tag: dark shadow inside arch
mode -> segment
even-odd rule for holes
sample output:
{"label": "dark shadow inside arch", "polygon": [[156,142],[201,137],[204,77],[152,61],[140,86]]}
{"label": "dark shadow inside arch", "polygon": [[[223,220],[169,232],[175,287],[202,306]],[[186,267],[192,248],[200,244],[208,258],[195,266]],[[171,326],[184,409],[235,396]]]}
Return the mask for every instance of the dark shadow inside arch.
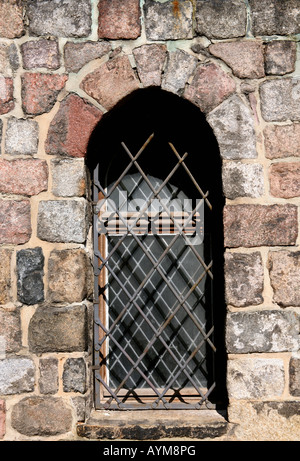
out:
{"label": "dark shadow inside arch", "polygon": [[[221,159],[217,142],[213,132],[205,117],[197,107],[180,97],[157,88],[150,88],[136,91],[124,99],[108,113],[104,115],[92,134],[87,151],[86,163],[91,175],[95,167],[99,163],[99,178],[103,189],[115,182],[129,163],[130,159],[121,144],[123,141],[134,156],[152,133],[154,137],[138,160],[141,167],[148,175],[164,180],[173,168],[177,161],[168,143],[171,142],[181,156],[187,151],[186,164],[205,194],[209,190],[209,200],[212,205],[212,212],[205,210],[205,231],[211,234],[213,269],[213,291],[212,295],[213,311],[213,322],[215,328],[214,341],[217,351],[209,362],[215,373],[216,387],[209,398],[223,409],[227,406],[226,379],[225,326],[225,312],[223,262],[223,224],[222,213],[224,202],[222,190]],[[181,166],[172,178],[172,183],[180,188],[189,198],[196,199],[201,197]]]}

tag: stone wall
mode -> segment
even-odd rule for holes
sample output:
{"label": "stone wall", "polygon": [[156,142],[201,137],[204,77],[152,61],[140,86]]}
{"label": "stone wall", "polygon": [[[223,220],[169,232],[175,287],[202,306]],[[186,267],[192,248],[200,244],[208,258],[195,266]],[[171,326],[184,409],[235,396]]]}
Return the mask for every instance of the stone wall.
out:
{"label": "stone wall", "polygon": [[227,440],[299,440],[300,418],[300,364],[299,341],[300,288],[299,211],[300,181],[300,71],[297,52],[300,29],[300,6],[298,0],[121,0],[0,0],[0,127],[1,145],[0,170],[0,439],[8,440],[78,440],[76,425],[85,421],[92,408],[91,358],[92,354],[92,301],[91,236],[87,182],[84,160],[90,135],[102,116],[124,97],[140,87],[159,86],[190,101],[205,113],[218,141],[223,164],[225,267],[227,313],[226,328],[226,346],[228,354],[228,431],[220,438]]}

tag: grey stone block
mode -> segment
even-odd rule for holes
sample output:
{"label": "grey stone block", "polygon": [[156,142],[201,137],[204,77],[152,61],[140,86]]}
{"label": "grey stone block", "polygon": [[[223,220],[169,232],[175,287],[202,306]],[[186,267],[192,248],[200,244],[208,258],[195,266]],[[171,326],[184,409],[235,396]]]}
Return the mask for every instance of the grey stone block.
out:
{"label": "grey stone block", "polygon": [[74,392],[85,393],[86,389],[86,371],[85,362],[83,358],[70,358],[65,361],[63,376],[63,388],[64,392]]}
{"label": "grey stone block", "polygon": [[184,89],[185,85],[189,78],[193,73],[195,69],[198,62],[198,59],[191,55],[181,50],[176,50],[178,51],[168,53],[167,63],[162,83],[162,89],[172,92],[176,94],[180,94]]}
{"label": "grey stone block", "polygon": [[239,162],[228,162],[223,165],[222,175],[224,195],[230,199],[234,199],[238,197],[260,197],[264,191],[264,184],[263,167],[259,164],[247,164]]}
{"label": "grey stone block", "polygon": [[32,305],[44,301],[44,285],[43,280],[44,258],[43,253],[41,248],[37,247],[38,248],[20,250],[17,254],[17,286],[18,300],[25,304]]}
{"label": "grey stone block", "polygon": [[17,357],[12,357],[0,360],[0,394],[8,395],[17,394],[25,392],[32,392],[34,389],[34,379],[35,369],[33,361],[28,358],[19,356]]}
{"label": "grey stone block", "polygon": [[58,359],[54,358],[50,358],[40,359],[39,366],[40,375],[39,380],[39,389],[42,394],[55,394],[58,390],[59,381],[58,372]]}
{"label": "grey stone block", "polygon": [[260,85],[261,107],[262,115],[265,121],[285,121],[289,120],[298,121],[300,120],[300,80],[298,76],[294,78],[282,78],[266,81]]}
{"label": "grey stone block", "polygon": [[286,0],[282,1],[274,0],[249,0],[251,17],[252,31],[253,35],[259,36],[284,35],[300,34],[300,13],[298,0]]}
{"label": "grey stone block", "polygon": [[24,119],[18,119],[14,117],[10,117],[8,120],[5,138],[5,153],[11,155],[33,155],[37,153],[38,147],[38,137],[39,135],[38,124],[36,121]]}
{"label": "grey stone block", "polygon": [[86,189],[86,173],[84,159],[56,159],[51,161],[52,171],[52,190],[53,194],[59,197],[72,197],[77,196],[79,197],[85,195]]}

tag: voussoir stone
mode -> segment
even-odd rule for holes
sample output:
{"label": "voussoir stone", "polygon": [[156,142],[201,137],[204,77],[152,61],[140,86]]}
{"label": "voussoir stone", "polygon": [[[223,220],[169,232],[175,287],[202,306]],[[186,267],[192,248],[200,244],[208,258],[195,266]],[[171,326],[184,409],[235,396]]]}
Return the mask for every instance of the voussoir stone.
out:
{"label": "voussoir stone", "polygon": [[22,335],[21,330],[21,326],[20,311],[0,311],[0,357],[7,353],[17,352],[20,350],[21,346]]}
{"label": "voussoir stone", "polygon": [[262,35],[268,36],[273,35],[285,35],[300,34],[300,13],[298,0],[286,0],[282,1],[272,0],[249,0],[250,8],[252,31],[253,35],[257,36]]}
{"label": "voussoir stone", "polygon": [[17,288],[18,300],[24,304],[31,305],[44,301],[44,285],[43,281],[44,269],[44,256],[42,250],[40,247],[24,249],[17,252]]}
{"label": "voussoir stone", "polygon": [[137,48],[133,49],[133,54],[137,67],[137,71],[140,79],[144,87],[155,86],[161,86],[162,73],[167,54],[167,49],[166,45],[162,44],[147,44]]}
{"label": "voussoir stone", "polygon": [[41,68],[54,69],[58,69],[60,66],[59,53],[58,42],[55,40],[40,39],[42,40],[31,40],[26,42],[21,45],[21,52],[23,60],[23,65],[24,69]]}
{"label": "voussoir stone", "polygon": [[247,164],[234,161],[236,162],[227,162],[223,164],[222,173],[223,191],[225,196],[230,199],[234,199],[238,197],[258,197],[262,195],[264,190],[264,183],[263,168],[261,164]]}
{"label": "voussoir stone", "polygon": [[34,362],[30,358],[19,356],[11,357],[0,360],[0,394],[7,395],[17,394],[25,392],[32,392],[34,389],[35,380],[34,377],[35,373],[35,369]]}
{"label": "voussoir stone", "polygon": [[7,113],[14,109],[15,105],[13,97],[13,82],[12,78],[8,77],[5,77],[1,75],[0,78],[0,115],[6,114]]}
{"label": "voussoir stone", "polygon": [[245,247],[287,245],[295,245],[298,233],[298,227],[297,206],[291,204],[283,205],[260,205],[245,204],[241,205],[226,205],[224,208],[224,238],[226,247]]}
{"label": "voussoir stone", "polygon": [[5,138],[5,153],[11,155],[36,155],[38,148],[38,143],[39,129],[38,124],[35,120],[20,119],[13,117],[9,117],[7,123]]}
{"label": "voussoir stone", "polygon": [[294,72],[295,68],[296,60],[297,45],[296,42],[289,41],[283,40],[269,42],[265,46],[265,69],[267,75],[283,75],[289,73]]}
{"label": "voussoir stone", "polygon": [[4,37],[10,39],[17,38],[23,35],[24,31],[23,18],[23,3],[19,0],[15,0],[3,1],[0,2],[0,37]]}
{"label": "voussoir stone", "polygon": [[31,209],[29,200],[0,200],[0,243],[15,244],[22,244],[27,242],[31,236],[31,220],[30,209]]}
{"label": "voussoir stone", "polygon": [[139,0],[128,0],[125,2],[121,2],[118,0],[100,0],[98,4],[99,14],[98,34],[99,38],[114,39],[135,39],[141,35],[141,17],[140,4]]}
{"label": "voussoir stone", "polygon": [[193,73],[195,69],[198,62],[198,59],[191,55],[181,50],[178,50],[174,52],[169,52],[168,56],[161,87],[164,90],[172,92],[176,94],[180,94],[184,89],[185,85],[189,78]]}
{"label": "voussoir stone", "polygon": [[4,304],[8,303],[11,299],[11,295],[10,291],[11,287],[11,266],[12,250],[5,248],[0,248],[0,304]]}
{"label": "voussoir stone", "polygon": [[274,294],[273,298],[275,302],[284,307],[289,306],[300,306],[300,251],[293,252],[284,250],[280,251],[273,251],[269,253],[268,268],[269,266],[271,284],[274,290]]}
{"label": "voussoir stone", "polygon": [[300,79],[296,77],[294,78],[283,78],[275,79],[263,82],[260,86],[261,106],[261,110],[264,120],[269,122],[276,121],[285,121],[289,120],[296,121],[300,121]]}
{"label": "voussoir stone", "polygon": [[26,397],[19,402],[13,407],[12,414],[12,427],[21,434],[28,436],[50,436],[67,433],[72,429],[72,411],[61,398],[55,397],[45,397],[33,396],[31,397]]}
{"label": "voussoir stone", "polygon": [[266,153],[266,157],[270,159],[290,157],[300,157],[300,123],[295,123],[288,125],[268,125],[264,130],[265,147]]}
{"label": "voussoir stone", "polygon": [[270,192],[272,196],[285,198],[300,197],[300,162],[291,162],[287,163],[283,162],[271,164],[269,171],[270,187]]}
{"label": "voussoir stone", "polygon": [[31,196],[38,194],[43,191],[47,190],[48,180],[48,169],[46,161],[35,159],[22,159],[10,160],[0,159],[0,192],[10,194],[18,194]]}
{"label": "voussoir stone", "polygon": [[67,42],[64,48],[64,58],[66,71],[71,72],[78,72],[84,65],[93,60],[101,58],[111,50],[111,43],[104,41],[96,42],[88,41],[86,42],[81,42],[77,43],[71,42]]}

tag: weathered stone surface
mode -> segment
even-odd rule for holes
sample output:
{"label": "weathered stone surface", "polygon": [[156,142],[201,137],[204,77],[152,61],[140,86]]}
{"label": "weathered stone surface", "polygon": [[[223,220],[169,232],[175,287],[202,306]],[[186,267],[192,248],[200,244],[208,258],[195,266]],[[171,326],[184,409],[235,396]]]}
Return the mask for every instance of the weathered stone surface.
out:
{"label": "weathered stone surface", "polygon": [[59,197],[72,197],[76,196],[80,197],[85,195],[86,191],[86,173],[84,159],[56,159],[51,161],[52,173],[52,190],[53,194]]}
{"label": "weathered stone surface", "polygon": [[34,389],[34,379],[35,369],[33,361],[28,358],[19,356],[17,357],[13,357],[0,360],[0,394],[6,395],[17,394],[25,392],[32,392]]}
{"label": "weathered stone surface", "polygon": [[19,402],[13,407],[12,414],[12,427],[20,433],[29,436],[51,436],[65,433],[70,431],[72,427],[72,413],[70,409],[61,398],[33,396],[31,397],[26,397]]}
{"label": "weathered stone surface", "polygon": [[39,239],[51,242],[69,242],[82,243],[85,241],[87,233],[86,210],[86,202],[83,200],[62,200],[56,201],[52,200],[48,201],[41,201],[39,205],[37,221],[38,223],[37,232]]}
{"label": "weathered stone surface", "polygon": [[20,46],[23,62],[23,68],[26,69],[38,68],[57,69],[60,67],[59,51],[58,46],[58,42],[55,40],[40,39],[42,40],[34,40],[28,41],[24,43]]}
{"label": "weathered stone surface", "polygon": [[141,30],[141,14],[139,0],[128,0],[125,2],[121,2],[117,0],[100,0],[98,4],[99,13],[98,38],[115,39],[135,39],[140,36]]}
{"label": "weathered stone surface", "polygon": [[53,119],[50,125],[45,145],[46,154],[61,155],[67,155],[73,157],[85,157],[90,136],[93,130],[102,117],[102,112],[90,104],[85,100],[74,94],[70,94],[61,102],[60,107]]}
{"label": "weathered stone surface", "polygon": [[30,351],[34,353],[57,352],[64,352],[85,351],[87,344],[87,318],[86,307],[83,305],[75,305],[68,307],[39,307],[31,319],[29,326],[29,333],[28,338]]}
{"label": "weathered stone surface", "polygon": [[14,109],[13,88],[13,81],[12,79],[8,77],[0,76],[0,115],[6,114],[7,113]]}
{"label": "weathered stone surface", "polygon": [[226,247],[250,247],[261,246],[294,245],[296,241],[298,233],[297,214],[297,207],[289,204],[285,205],[246,205],[228,205],[224,207],[224,234]]}
{"label": "weathered stone surface", "polygon": [[300,306],[300,251],[294,252],[287,251],[281,250],[283,251],[273,251],[269,253],[268,267],[269,267],[271,283],[274,291],[274,302],[275,302],[284,307],[289,306]]}
{"label": "weathered stone surface", "polygon": [[262,43],[246,40],[248,41],[225,42],[221,42],[213,44],[209,47],[209,51],[215,56],[221,59],[230,67],[235,75],[240,78],[249,78],[253,79],[257,78],[261,78],[265,75],[264,66],[264,49]]}
{"label": "weathered stone surface", "polygon": [[270,159],[290,157],[290,156],[299,157],[300,155],[300,123],[296,123],[289,125],[268,125],[264,130],[265,147],[266,153],[266,157]]}
{"label": "weathered stone surface", "polygon": [[286,0],[283,2],[275,0],[250,0],[251,21],[252,25],[252,32],[254,36],[263,35],[291,35],[300,33],[300,17],[299,4],[297,0]]}
{"label": "weathered stone surface", "polygon": [[284,364],[282,359],[270,358],[257,358],[247,357],[245,358],[232,359],[228,361],[228,368],[227,383],[229,398],[240,399],[264,399],[277,397],[281,396],[284,390],[285,381],[284,372]]}
{"label": "weathered stone surface", "polygon": [[29,115],[38,115],[50,111],[54,105],[57,97],[59,93],[63,88],[68,78],[68,75],[36,73],[24,73],[21,79],[22,83],[22,106],[25,113]]}
{"label": "weathered stone surface", "polygon": [[247,164],[239,162],[228,162],[223,165],[222,173],[223,191],[225,196],[230,199],[234,199],[238,197],[260,197],[264,191],[264,184],[263,167],[259,164]]}
{"label": "weathered stone surface", "polygon": [[270,42],[265,45],[265,66],[266,74],[271,75],[283,75],[295,71],[296,57],[297,47],[296,42],[288,41],[281,41],[274,41]]}
{"label": "weathered stone surface", "polygon": [[107,62],[94,71],[87,75],[80,84],[80,88],[97,101],[105,108],[109,110],[118,102],[133,91],[139,88],[139,83],[130,64],[130,62],[127,56],[117,56],[117,57]]}
{"label": "weathered stone surface", "polygon": [[209,112],[222,103],[227,98],[235,92],[236,86],[234,80],[227,74],[220,67],[213,63],[206,64],[200,64],[196,69],[192,82],[186,89],[184,93],[184,97],[199,107],[203,113]]}
{"label": "weathered stone surface", "polygon": [[85,362],[83,358],[68,358],[64,364],[63,377],[63,388],[64,392],[74,392],[85,393],[86,389],[86,369]]}
{"label": "weathered stone surface", "polygon": [[6,407],[5,402],[4,400],[0,400],[0,439],[3,439],[4,435],[5,437],[6,427]]}
{"label": "weathered stone surface", "polygon": [[73,42],[67,42],[64,48],[64,58],[66,71],[71,72],[78,72],[84,65],[93,60],[101,58],[111,50],[111,43],[104,41],[96,42],[88,41],[86,42],[75,43]]}
{"label": "weathered stone surface", "polygon": [[58,359],[53,357],[49,357],[51,358],[40,359],[39,366],[39,370],[40,374],[39,379],[39,389],[42,394],[53,394],[57,393],[59,384],[58,367]]}
{"label": "weathered stone surface", "polygon": [[18,57],[15,44],[8,45],[8,44],[1,43],[0,46],[0,74],[5,77],[9,77],[12,76],[13,70],[17,69],[19,65]]}
{"label": "weathered stone surface", "polygon": [[11,264],[12,250],[4,248],[0,248],[0,304],[4,304],[8,303],[11,299],[10,289],[11,287]]}
{"label": "weathered stone surface", "polygon": [[243,307],[251,305],[257,305],[263,303],[264,274],[263,270],[261,254],[257,252],[249,254],[235,253],[227,253],[225,255],[225,294],[227,303],[237,307]]}
{"label": "weathered stone surface", "polygon": [[245,2],[242,0],[216,0],[212,1],[202,0],[197,0],[196,7],[196,12],[197,30],[198,34],[209,38],[222,39],[232,38],[244,36],[246,32],[247,15]]}
{"label": "weathered stone surface", "polygon": [[39,159],[19,159],[10,161],[2,159],[0,159],[0,192],[10,194],[18,194],[31,196],[38,194],[43,191],[47,190],[48,180],[48,169],[47,162]]}
{"label": "weathered stone surface", "polygon": [[226,334],[226,344],[228,353],[235,354],[271,352],[297,351],[300,345],[299,336],[299,317],[293,312],[273,310],[265,310],[254,312],[240,312],[228,313],[227,317]]}
{"label": "weathered stone surface", "polygon": [[87,403],[86,398],[82,396],[77,396],[79,397],[73,397],[71,400],[76,412],[76,421],[79,422],[84,422],[86,418]]}
{"label": "weathered stone surface", "polygon": [[5,137],[5,153],[11,155],[33,155],[37,153],[38,147],[38,141],[39,131],[38,124],[35,120],[20,119],[13,117],[9,117],[7,123],[7,127]]}
{"label": "weathered stone surface", "polygon": [[296,397],[300,397],[300,357],[295,355],[291,357],[289,364],[289,390],[291,395]]}
{"label": "weathered stone surface", "polygon": [[0,355],[2,356],[7,353],[18,352],[21,347],[21,328],[20,311],[14,311],[8,312],[4,311],[0,311]]}
{"label": "weathered stone surface", "polygon": [[291,162],[287,163],[279,162],[281,163],[272,164],[269,169],[270,189],[271,195],[276,197],[289,198],[296,197],[300,196],[300,162]]}
{"label": "weathered stone surface", "polygon": [[162,3],[151,0],[144,0],[144,8],[146,35],[148,40],[173,40],[193,38],[193,5],[191,1],[181,0],[175,2],[170,0]]}
{"label": "weathered stone surface", "polygon": [[0,36],[10,39],[17,38],[23,35],[24,31],[23,20],[23,3],[19,0],[15,0],[3,1],[0,2]]}
{"label": "weathered stone surface", "polygon": [[67,302],[68,303],[79,302],[89,296],[92,290],[91,284],[92,278],[91,266],[86,252],[82,249],[75,249],[73,250],[53,250],[50,255],[48,266],[48,295],[51,301],[57,303]]}
{"label": "weathered stone surface", "polygon": [[289,120],[296,121],[300,120],[300,78],[282,78],[280,79],[275,79],[266,81],[260,85],[261,107],[262,115],[265,121],[285,121]]}
{"label": "weathered stone surface", "polygon": [[90,0],[60,0],[59,2],[51,0],[45,0],[41,1],[37,0],[28,0],[26,9],[29,21],[29,34],[39,36],[77,37],[84,37],[89,35],[91,31],[91,4]]}
{"label": "weathered stone surface", "polygon": [[162,73],[167,54],[167,49],[166,45],[162,44],[148,44],[137,48],[133,49],[133,54],[137,67],[137,71],[140,79],[144,87],[155,86],[161,86]]}
{"label": "weathered stone surface", "polygon": [[44,256],[41,247],[30,249],[24,249],[17,252],[17,286],[18,300],[25,304],[32,305],[44,301],[44,285],[43,281],[44,269]]}
{"label": "weathered stone surface", "polygon": [[30,239],[31,233],[31,227],[30,204],[29,200],[2,200],[0,203],[0,243],[15,244],[21,244],[26,243]]}
{"label": "weathered stone surface", "polygon": [[247,105],[242,100],[239,96],[234,95],[229,98],[208,115],[207,119],[213,130],[217,139],[221,156],[225,159],[237,159],[256,158],[257,156],[256,145],[256,138],[254,124],[253,114]]}
{"label": "weathered stone surface", "polygon": [[176,94],[181,94],[184,90],[186,84],[189,78],[193,73],[195,69],[198,62],[198,59],[191,55],[181,50],[176,50],[178,51],[168,53],[168,55],[166,67],[164,73],[161,89],[172,92]]}

